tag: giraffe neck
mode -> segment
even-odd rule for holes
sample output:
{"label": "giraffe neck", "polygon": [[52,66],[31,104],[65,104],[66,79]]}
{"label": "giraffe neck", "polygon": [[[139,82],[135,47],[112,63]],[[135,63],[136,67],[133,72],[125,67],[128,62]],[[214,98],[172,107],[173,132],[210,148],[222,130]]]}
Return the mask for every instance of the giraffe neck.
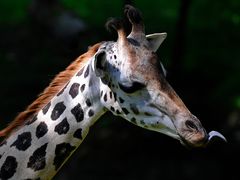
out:
{"label": "giraffe neck", "polygon": [[43,179],[51,179],[81,143],[87,134],[90,127],[105,111],[100,101],[99,81],[93,72],[90,60],[69,82],[52,100],[29,121],[23,126],[9,136],[1,146],[0,149],[0,179],[8,179],[12,178],[25,179],[34,179],[38,178]]}

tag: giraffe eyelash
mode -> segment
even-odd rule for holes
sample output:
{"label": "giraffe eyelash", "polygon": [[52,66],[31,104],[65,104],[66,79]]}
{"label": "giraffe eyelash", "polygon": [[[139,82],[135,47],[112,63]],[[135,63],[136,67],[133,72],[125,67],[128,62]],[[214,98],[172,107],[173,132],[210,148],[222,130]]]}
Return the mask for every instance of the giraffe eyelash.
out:
{"label": "giraffe eyelash", "polygon": [[160,61],[161,70],[165,78],[167,75],[167,71],[162,63]]}

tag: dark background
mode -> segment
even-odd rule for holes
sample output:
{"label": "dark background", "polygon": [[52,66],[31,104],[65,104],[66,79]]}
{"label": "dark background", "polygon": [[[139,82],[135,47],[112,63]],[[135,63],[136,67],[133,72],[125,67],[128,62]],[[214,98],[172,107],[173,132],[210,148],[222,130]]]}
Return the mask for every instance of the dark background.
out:
{"label": "dark background", "polygon": [[69,179],[106,180],[156,180],[160,179],[169,180],[181,179],[188,180],[226,179],[231,180],[240,179],[239,167],[240,153],[240,26],[240,0],[137,0],[133,1],[114,0],[101,0],[0,0],[0,127],[2,128],[35,99],[57,73],[62,70],[79,55],[86,51],[88,46],[103,40],[111,40],[115,37],[109,34],[104,28],[104,24],[110,16],[121,16],[124,3],[131,2],[137,6],[143,13],[147,33],[162,32],[168,32],[168,37],[158,52],[160,58],[168,71],[168,80],[188,107],[201,121],[207,131],[218,130],[226,136],[228,143],[217,141],[213,142],[208,148],[193,149],[189,150],[182,146],[179,142],[164,135],[142,129],[108,113],[96,123],[85,140],[77,151],[54,179],[59,180]]}

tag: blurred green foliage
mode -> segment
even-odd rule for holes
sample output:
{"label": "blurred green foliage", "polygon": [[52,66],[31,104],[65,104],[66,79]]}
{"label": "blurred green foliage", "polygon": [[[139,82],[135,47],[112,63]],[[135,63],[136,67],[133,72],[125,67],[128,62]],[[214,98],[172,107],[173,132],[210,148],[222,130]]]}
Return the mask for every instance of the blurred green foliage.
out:
{"label": "blurred green foliage", "polygon": [[86,0],[80,0],[82,1],[74,0],[61,0],[65,6],[69,8],[76,12],[77,14],[83,18],[88,22],[91,24],[102,26],[104,21],[106,21],[106,17],[109,17],[109,14],[116,15],[118,15],[118,17],[121,13],[122,12],[120,7],[122,7],[122,1],[118,0],[114,1],[114,2],[109,0],[105,1],[101,1],[101,3],[100,4],[98,0],[90,0],[92,1]]}
{"label": "blurred green foliage", "polygon": [[10,24],[14,24],[22,22],[27,18],[27,10],[30,0],[19,0],[21,1],[15,0],[10,0],[12,1],[6,0],[1,0],[0,3],[0,23]]}

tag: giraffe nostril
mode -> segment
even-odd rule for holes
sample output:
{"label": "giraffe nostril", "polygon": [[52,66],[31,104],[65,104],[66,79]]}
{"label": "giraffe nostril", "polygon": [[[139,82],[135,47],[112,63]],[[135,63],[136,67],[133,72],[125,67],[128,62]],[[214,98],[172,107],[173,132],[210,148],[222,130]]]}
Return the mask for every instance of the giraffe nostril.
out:
{"label": "giraffe nostril", "polygon": [[185,123],[186,126],[191,129],[198,131],[198,127],[194,124],[195,123],[189,120],[188,119]]}

